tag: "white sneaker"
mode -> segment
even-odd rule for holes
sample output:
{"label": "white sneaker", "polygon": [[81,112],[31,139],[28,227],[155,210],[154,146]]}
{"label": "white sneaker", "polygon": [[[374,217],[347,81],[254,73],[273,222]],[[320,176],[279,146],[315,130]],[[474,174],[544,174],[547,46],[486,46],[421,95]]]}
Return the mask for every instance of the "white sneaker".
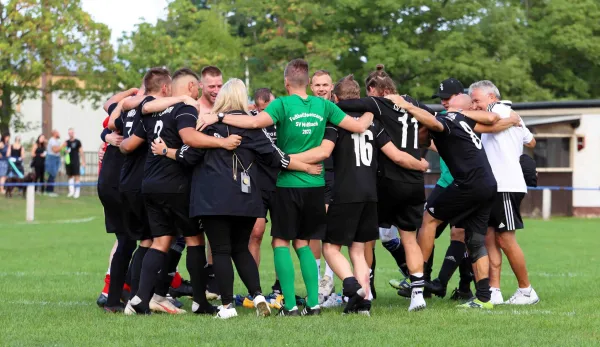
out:
{"label": "white sneaker", "polygon": [[80,192],[78,191],[76,191],[73,196],[74,199],[78,199],[80,196]]}
{"label": "white sneaker", "polygon": [[319,299],[319,303],[323,303],[325,299],[333,293],[335,292],[334,284],[334,280],[330,276],[326,275],[319,281],[319,287],[318,291]]}
{"label": "white sneaker", "polygon": [[528,289],[523,289],[519,288],[511,298],[505,302],[505,304],[520,305],[530,305],[537,304],[540,300],[537,294],[534,289],[530,287],[529,291],[527,294]]}
{"label": "white sneaker", "polygon": [[270,308],[264,296],[260,295],[258,295],[254,298],[253,302],[256,309],[257,316],[259,317],[263,316],[266,317],[270,316],[271,312]]}
{"label": "white sneaker", "polygon": [[500,289],[498,288],[490,288],[491,292],[491,297],[490,302],[494,305],[499,305],[504,304],[504,302],[502,294]]}
{"label": "white sneaker", "polygon": [[328,308],[342,306],[343,300],[342,296],[339,296],[335,293],[334,293],[328,297],[321,305],[321,307]]}
{"label": "white sneaker", "polygon": [[215,318],[221,319],[225,320],[230,318],[237,317],[237,312],[235,308],[230,304],[226,306],[219,306],[219,310]]}
{"label": "white sneaker", "polygon": [[426,303],[423,296],[423,290],[424,289],[420,288],[417,290],[413,290],[412,292],[411,299],[411,303],[408,310],[410,312],[422,310],[426,308]]}
{"label": "white sneaker", "polygon": [[172,302],[165,297],[154,294],[149,304],[151,311],[156,312],[161,312],[171,314],[183,314],[187,312],[174,306]]}

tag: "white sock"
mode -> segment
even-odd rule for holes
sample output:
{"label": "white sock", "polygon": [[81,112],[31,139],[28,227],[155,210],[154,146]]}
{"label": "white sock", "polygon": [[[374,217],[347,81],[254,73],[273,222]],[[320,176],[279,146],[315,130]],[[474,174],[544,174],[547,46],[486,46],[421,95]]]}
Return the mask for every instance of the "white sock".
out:
{"label": "white sock", "polygon": [[334,278],[334,274],[333,270],[332,270],[327,262],[325,262],[326,267],[325,276],[328,276],[333,279]]}
{"label": "white sock", "polygon": [[316,259],[317,266],[318,270],[318,279],[321,280],[321,259],[319,258],[320,259]]}
{"label": "white sock", "polygon": [[[413,287],[412,290],[413,295],[416,291],[420,291],[422,295],[423,289],[425,287]],[[423,278],[424,274],[422,273],[415,273],[411,275],[413,276]]]}
{"label": "white sock", "polygon": [[79,197],[80,195],[80,186],[77,186],[75,189],[75,191],[74,196]]}
{"label": "white sock", "polygon": [[387,242],[392,240],[398,237],[397,233],[397,229],[394,227],[390,228],[379,228],[379,230],[380,238],[381,242]]}
{"label": "white sock", "polygon": [[531,292],[532,288],[531,284],[530,286],[529,286],[525,288],[519,288],[519,291],[525,294],[529,294]]}
{"label": "white sock", "polygon": [[495,291],[500,291],[500,288],[492,287],[490,285],[490,291],[494,292]]}
{"label": "white sock", "polygon": [[109,267],[106,273],[108,275],[110,275],[110,267]]}
{"label": "white sock", "polygon": [[70,178],[69,180],[68,178],[68,182],[69,186],[68,185],[69,194],[74,194],[74,178]]}

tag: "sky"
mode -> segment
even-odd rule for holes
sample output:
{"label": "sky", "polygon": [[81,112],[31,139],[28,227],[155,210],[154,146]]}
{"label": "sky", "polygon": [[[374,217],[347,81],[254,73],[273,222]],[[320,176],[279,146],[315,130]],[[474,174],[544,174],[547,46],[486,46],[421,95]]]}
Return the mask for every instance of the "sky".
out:
{"label": "sky", "polygon": [[82,8],[91,15],[94,20],[105,24],[111,29],[111,42],[116,48],[117,40],[121,35],[123,31],[129,32],[133,30],[135,24],[142,22],[142,16],[146,22],[155,23],[158,18],[164,18],[166,15],[167,0],[82,0]]}

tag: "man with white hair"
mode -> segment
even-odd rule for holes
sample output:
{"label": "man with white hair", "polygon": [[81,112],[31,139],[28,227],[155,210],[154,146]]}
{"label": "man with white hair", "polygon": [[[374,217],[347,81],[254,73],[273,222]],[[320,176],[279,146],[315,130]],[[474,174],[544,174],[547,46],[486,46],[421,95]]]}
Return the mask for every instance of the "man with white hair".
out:
{"label": "man with white hair", "polygon": [[[530,132],[521,121],[521,127],[512,127],[497,133],[482,134],[482,142],[488,157],[489,162],[497,182],[498,190],[490,216],[486,238],[486,246],[488,250],[490,262],[490,285],[492,293],[491,303],[496,304],[504,304],[500,288],[500,277],[502,256],[500,250],[504,251],[517,278],[519,288],[511,298],[504,303],[520,305],[533,304],[539,302],[539,298],[529,281],[524,255],[516,239],[515,231],[524,227],[520,212],[520,204],[527,191],[527,187],[520,164],[520,157],[523,153],[523,145],[530,147],[535,146],[535,140]],[[469,89],[469,94],[472,98],[473,105],[476,109],[485,110],[499,114],[501,118],[507,118],[511,116],[511,109],[506,105],[500,103],[500,93],[497,87],[490,81],[484,80],[472,84]]]}

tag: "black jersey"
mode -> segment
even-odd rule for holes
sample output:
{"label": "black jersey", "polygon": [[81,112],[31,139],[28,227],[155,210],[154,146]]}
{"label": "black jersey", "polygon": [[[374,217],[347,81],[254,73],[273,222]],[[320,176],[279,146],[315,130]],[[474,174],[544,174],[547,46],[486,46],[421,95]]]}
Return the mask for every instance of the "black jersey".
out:
{"label": "black jersey", "polygon": [[[144,115],[142,119],[141,127],[137,128],[135,134],[140,137],[145,138],[148,144],[160,137],[168,148],[179,148],[183,146],[183,142],[179,134],[180,129],[189,128],[195,129],[198,113],[195,107],[182,103],[178,103],[160,112]],[[151,152],[151,148],[148,148],[148,153],[146,157],[142,187],[142,193],[189,193],[191,174],[191,170],[164,156],[155,155]]]}
{"label": "black jersey", "polygon": [[[259,156],[257,159],[257,163],[259,167],[257,178],[258,184],[261,190],[270,191],[275,191],[277,177],[280,171],[280,167],[272,167],[267,163]],[[277,136],[276,125],[273,124],[265,128],[264,127],[264,131],[273,141],[276,145]],[[255,116],[259,113],[254,111],[250,113]]]}
{"label": "black jersey", "polygon": [[[379,149],[389,143],[391,139],[378,120],[374,120],[369,129],[362,133],[352,133],[331,124],[327,126],[324,139],[329,140],[336,144],[333,153],[335,179],[333,189],[333,196],[331,204],[338,204],[364,202],[377,202],[377,177]],[[362,113],[356,113],[349,112],[348,115],[359,118]]]}
{"label": "black jersey", "polygon": [[[107,187],[118,188],[120,181],[120,172],[125,158],[118,148],[109,144],[106,148],[98,178],[98,187]],[[117,105],[117,103],[109,105],[108,114],[110,115]],[[110,133],[110,130],[104,128],[104,135]]]}
{"label": "black jersey", "polygon": [[82,145],[80,141],[81,140],[76,139],[70,140],[71,139],[67,140],[66,141],[66,152],[68,153],[71,165],[79,165],[80,161],[80,155],[79,150],[81,149]]}
{"label": "black jersey", "polygon": [[[375,118],[380,120],[396,147],[402,151],[408,153],[418,160],[421,160],[421,153],[419,149],[418,136],[420,124],[418,123],[417,119],[403,109],[398,108],[392,101],[381,97],[368,97],[366,98],[346,100],[340,101],[337,105],[343,110],[349,112],[370,112],[374,114]],[[380,153],[380,169],[381,175],[387,178],[408,183],[424,183],[424,174],[420,171],[410,170],[399,166],[386,156]],[[427,111],[433,115],[436,113],[425,105],[407,95],[402,95],[406,100],[416,106]]]}
{"label": "black jersey", "polygon": [[[148,143],[144,143],[132,152],[126,155],[121,171],[120,182],[120,191],[136,191],[141,189],[144,172],[144,167],[148,150]],[[155,99],[151,96],[146,96],[140,104],[135,108],[121,114],[121,116],[115,121],[115,125],[125,140],[135,133],[137,127],[142,127],[141,122],[142,116],[141,109],[145,103]]]}
{"label": "black jersey", "polygon": [[431,135],[441,157],[447,165],[454,179],[453,184],[464,188],[487,187],[496,186],[497,184],[495,179],[485,151],[483,148],[481,140],[473,130],[476,122],[460,113],[451,112],[435,117],[443,125],[444,129],[442,132],[431,132]]}
{"label": "black jersey", "polygon": [[[289,162],[289,157],[276,147],[269,136],[261,129],[242,129],[222,124],[215,124],[204,129],[206,135],[225,138],[234,133],[242,137],[241,145],[234,151],[230,151],[220,148],[202,150],[184,147],[177,151],[176,160],[187,165],[194,165],[190,205],[190,217],[210,215],[243,216],[260,218],[264,216],[261,190],[257,185],[258,166],[256,162],[258,157],[262,157],[265,164],[274,167],[286,167]],[[250,189],[248,193],[242,191],[242,173],[246,169],[250,180]]]}

